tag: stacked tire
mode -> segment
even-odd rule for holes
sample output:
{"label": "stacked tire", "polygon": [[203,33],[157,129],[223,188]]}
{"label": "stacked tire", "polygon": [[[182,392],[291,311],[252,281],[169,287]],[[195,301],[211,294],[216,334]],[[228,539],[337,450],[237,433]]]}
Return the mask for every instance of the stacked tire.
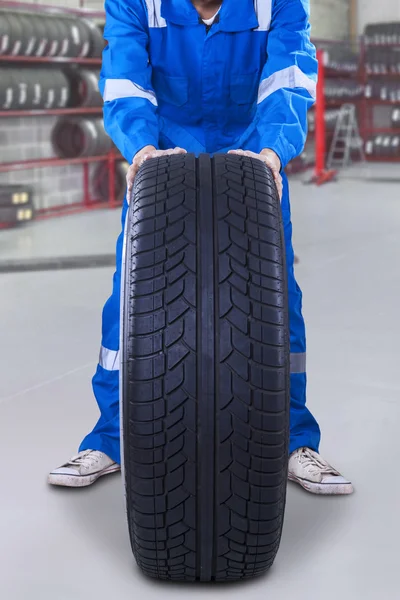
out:
{"label": "stacked tire", "polygon": [[31,188],[26,186],[10,185],[2,185],[0,188],[0,226],[4,227],[5,226],[9,227],[28,222],[34,219],[34,213],[35,215]]}
{"label": "stacked tire", "polygon": [[13,110],[23,110],[46,109],[64,108],[68,106],[70,101],[70,85],[65,75],[60,70],[37,68],[33,69],[21,68],[0,68],[0,111]]}
{"label": "stacked tire", "polygon": [[109,136],[105,131],[102,118],[95,119],[89,118],[63,118],[57,122],[52,132],[52,143],[54,150],[58,157],[63,158],[80,158],[106,155],[113,148],[113,144]]}
{"label": "stacked tire", "polygon": [[104,47],[104,41],[100,29],[90,20],[68,14],[59,13],[54,15],[11,11],[2,10],[0,14],[0,55],[9,56],[44,57],[99,58]]}
{"label": "stacked tire", "polygon": [[380,158],[385,160],[396,159],[400,158],[400,133],[398,134],[379,134],[367,140],[365,146],[365,152],[367,157],[376,158]]}
{"label": "stacked tire", "polygon": [[366,45],[393,45],[400,44],[400,22],[390,22],[388,23],[381,23],[367,24],[364,31],[364,38]]}
{"label": "stacked tire", "polygon": [[361,99],[364,95],[364,85],[350,79],[327,79],[325,83],[325,97],[329,100],[340,100],[344,102],[351,101],[355,99]]}
{"label": "stacked tire", "polygon": [[365,97],[368,99],[378,99],[395,103],[400,103],[400,82],[392,81],[369,80],[365,88]]}
{"label": "stacked tire", "polygon": [[325,67],[333,71],[343,71],[349,73],[356,73],[359,68],[359,56],[351,48],[341,44],[328,44],[324,45],[318,44],[318,48],[323,49],[324,51],[323,58]]}
{"label": "stacked tire", "polygon": [[70,107],[101,108],[102,100],[98,87],[99,71],[69,67],[63,71],[45,67],[35,67],[35,69],[4,67],[0,69],[0,111],[15,110],[46,110]]}
{"label": "stacked tire", "polygon": [[366,49],[365,67],[367,74],[373,74],[382,75],[389,74],[400,75],[400,54],[397,47],[375,47],[371,46]]}
{"label": "stacked tire", "polygon": [[100,74],[98,70],[83,69],[75,66],[72,66],[65,69],[64,72],[69,84],[70,94],[70,98],[69,107],[81,107],[90,108],[101,107],[103,103],[101,95],[98,88],[98,82]]}

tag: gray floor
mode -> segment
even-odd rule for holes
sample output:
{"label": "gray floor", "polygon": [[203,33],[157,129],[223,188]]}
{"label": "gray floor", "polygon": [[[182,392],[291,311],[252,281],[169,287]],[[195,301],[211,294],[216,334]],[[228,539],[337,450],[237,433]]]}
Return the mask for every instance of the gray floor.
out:
{"label": "gray floor", "polygon": [[[9,600],[66,600],[154,598],[219,597],[259,599],[336,600],[399,600],[398,572],[400,527],[397,438],[400,419],[399,351],[400,239],[400,185],[371,183],[351,177],[319,189],[293,181],[292,202],[296,249],[301,261],[296,271],[305,296],[304,309],[308,324],[309,358],[309,403],[323,427],[323,454],[355,481],[356,494],[348,498],[317,498],[290,485],[282,545],[275,565],[267,577],[247,584],[226,587],[163,585],[144,579],[133,564],[127,534],[120,477],[116,476],[82,492],[46,488],[46,471],[68,458],[98,415],[91,393],[90,378],[95,366],[100,338],[100,310],[111,288],[112,269],[0,275],[1,370],[0,399],[0,449],[2,460],[0,531],[0,597]],[[1,257],[42,256],[52,253],[112,252],[119,225],[117,213],[103,212],[39,223],[19,232],[0,232]]]}

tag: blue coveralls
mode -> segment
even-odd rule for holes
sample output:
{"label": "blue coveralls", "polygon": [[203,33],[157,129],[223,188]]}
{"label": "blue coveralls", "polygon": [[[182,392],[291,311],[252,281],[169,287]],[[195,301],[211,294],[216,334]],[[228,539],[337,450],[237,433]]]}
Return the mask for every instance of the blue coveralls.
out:
{"label": "blue coveralls", "polygon": [[[217,20],[208,32],[190,0],[106,0],[106,17],[105,38],[109,45],[104,49],[100,86],[104,101],[104,120],[106,130],[129,163],[138,151],[148,144],[163,149],[179,146],[194,154],[223,152],[239,148],[256,152],[268,147],[277,153],[284,168],[304,147],[307,125],[306,115],[315,98],[317,67],[314,46],[310,43],[309,0],[224,0]],[[91,449],[101,451],[120,463],[119,422],[119,324],[121,263],[123,234],[117,241],[117,268],[113,282],[113,291],[104,308],[100,359],[92,385],[102,415],[93,430],[83,441],[79,450]],[[303,296],[294,278],[292,238],[288,184],[283,173],[284,189],[282,203],[288,274],[291,355],[291,425],[290,452],[305,445],[318,452],[320,437],[319,425],[306,407],[305,328],[301,310]],[[122,226],[128,209],[125,201],[122,213]]]}

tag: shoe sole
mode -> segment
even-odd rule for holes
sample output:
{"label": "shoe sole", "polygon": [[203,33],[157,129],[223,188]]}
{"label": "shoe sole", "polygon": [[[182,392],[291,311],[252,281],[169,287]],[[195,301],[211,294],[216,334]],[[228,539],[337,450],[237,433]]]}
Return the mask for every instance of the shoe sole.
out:
{"label": "shoe sole", "polygon": [[304,489],[309,492],[318,495],[351,495],[354,491],[353,485],[351,483],[343,484],[320,484],[308,481],[295,476],[296,475],[289,474],[288,477],[289,480],[300,485]]}
{"label": "shoe sole", "polygon": [[100,477],[121,471],[119,465],[115,466],[115,465],[103,470],[98,472],[83,476],[81,475],[68,475],[56,474],[50,473],[48,477],[48,484],[55,486],[66,487],[71,487],[76,488],[87,487],[91,485],[97,481]]}

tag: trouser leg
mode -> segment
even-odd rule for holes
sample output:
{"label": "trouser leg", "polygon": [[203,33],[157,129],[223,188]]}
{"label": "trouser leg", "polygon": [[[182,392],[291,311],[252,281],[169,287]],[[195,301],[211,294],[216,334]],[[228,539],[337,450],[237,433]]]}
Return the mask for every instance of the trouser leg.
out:
{"label": "trouser leg", "polygon": [[305,325],[302,313],[302,293],[296,281],[294,273],[294,253],[292,243],[292,227],[290,213],[289,191],[286,176],[284,176],[284,190],[282,202],[282,212],[284,227],[288,281],[290,337],[291,367],[291,376],[290,380],[291,390],[290,417],[290,453],[301,447],[306,446],[318,452],[320,441],[320,429],[316,420],[309,410],[306,404],[306,388],[307,384],[306,365],[306,340]]}
{"label": "trouser leg", "polygon": [[122,231],[117,241],[116,254],[116,270],[114,274],[112,294],[104,306],[102,317],[102,342],[98,366],[92,382],[94,394],[100,411],[100,417],[92,432],[85,437],[79,449],[80,451],[88,449],[97,450],[105,453],[116,462],[120,464],[120,435],[119,412],[119,340],[120,318],[120,295],[122,251],[124,232],[124,226],[127,210],[127,205],[125,201],[122,213]]}

